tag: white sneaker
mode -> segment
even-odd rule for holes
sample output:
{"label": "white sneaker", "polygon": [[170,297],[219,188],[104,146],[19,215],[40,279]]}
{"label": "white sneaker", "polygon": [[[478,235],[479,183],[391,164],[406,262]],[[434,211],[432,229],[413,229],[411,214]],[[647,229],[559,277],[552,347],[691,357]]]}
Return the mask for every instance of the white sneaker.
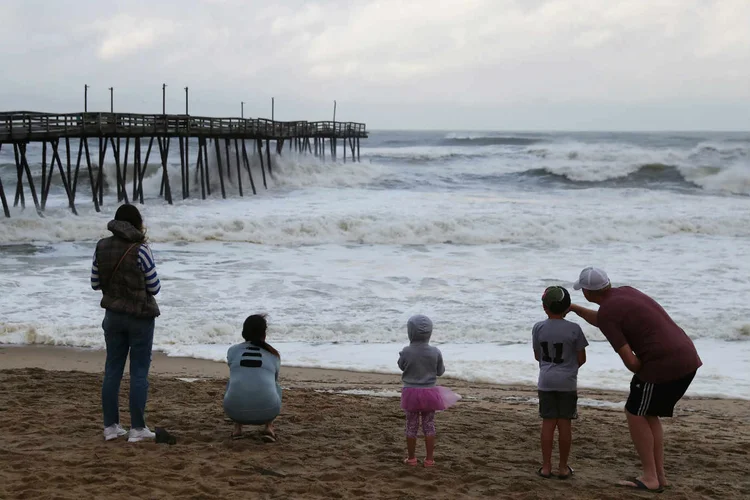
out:
{"label": "white sneaker", "polygon": [[114,440],[129,433],[118,423],[112,425],[105,428],[103,432],[105,440],[106,441]]}
{"label": "white sneaker", "polygon": [[132,443],[141,441],[145,439],[155,439],[155,433],[149,430],[148,427],[145,427],[140,429],[131,428],[129,432],[128,442]]}

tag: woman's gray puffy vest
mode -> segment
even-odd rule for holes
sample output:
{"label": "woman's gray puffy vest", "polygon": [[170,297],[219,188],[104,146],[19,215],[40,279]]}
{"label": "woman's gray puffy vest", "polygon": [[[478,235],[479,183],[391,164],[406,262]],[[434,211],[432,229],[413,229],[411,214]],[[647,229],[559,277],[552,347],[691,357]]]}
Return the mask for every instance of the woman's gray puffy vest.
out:
{"label": "woman's gray puffy vest", "polygon": [[96,257],[102,294],[101,307],[116,312],[124,313],[143,318],[153,318],[159,316],[160,312],[155,298],[146,291],[145,277],[138,265],[138,254],[140,246],[145,239],[144,234],[128,222],[112,220],[107,227],[114,235],[100,240],[96,247]]}

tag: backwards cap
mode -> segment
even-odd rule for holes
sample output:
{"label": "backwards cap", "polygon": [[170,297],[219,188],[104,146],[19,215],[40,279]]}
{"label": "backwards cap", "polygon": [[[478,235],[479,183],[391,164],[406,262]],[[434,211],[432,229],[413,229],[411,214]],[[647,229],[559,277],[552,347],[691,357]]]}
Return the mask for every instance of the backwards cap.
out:
{"label": "backwards cap", "polygon": [[597,291],[605,288],[611,284],[607,274],[604,270],[594,267],[587,267],[581,271],[578,280],[574,283],[573,288],[576,290],[586,289],[584,290]]}
{"label": "backwards cap", "polygon": [[542,303],[552,314],[562,314],[570,308],[571,302],[570,294],[565,288],[558,286],[553,286],[546,289],[542,297]]}

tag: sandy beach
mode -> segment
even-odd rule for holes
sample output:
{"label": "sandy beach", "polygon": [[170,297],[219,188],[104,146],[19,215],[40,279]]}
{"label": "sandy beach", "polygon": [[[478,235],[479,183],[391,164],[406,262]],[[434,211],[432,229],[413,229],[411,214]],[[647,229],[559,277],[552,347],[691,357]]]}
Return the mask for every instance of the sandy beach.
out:
{"label": "sandy beach", "polygon": [[[630,443],[621,408],[625,393],[581,390],[580,419],[575,423],[572,465],[577,472],[572,480],[544,480],[534,475],[540,460],[538,439],[539,425],[534,388],[477,384],[447,379],[442,382],[464,396],[463,401],[437,417],[438,439],[435,469],[408,468],[400,463],[405,454],[403,439],[404,419],[396,396],[400,388],[398,376],[326,370],[283,368],[284,408],[277,422],[278,444],[263,444],[257,436],[233,441],[220,404],[228,370],[219,363],[154,354],[147,418],[150,427],[165,427],[179,439],[176,445],[128,444],[125,439],[106,443],[102,440],[99,390],[104,359],[102,352],[37,346],[0,347],[0,499],[159,498],[395,498],[627,498],[652,496],[614,486],[616,481],[638,473],[638,459]],[[660,497],[678,499],[750,497],[747,461],[750,449],[750,401],[691,397],[678,404],[676,419],[665,420],[667,465],[673,485]],[[121,394],[121,418],[127,428],[127,376]]]}

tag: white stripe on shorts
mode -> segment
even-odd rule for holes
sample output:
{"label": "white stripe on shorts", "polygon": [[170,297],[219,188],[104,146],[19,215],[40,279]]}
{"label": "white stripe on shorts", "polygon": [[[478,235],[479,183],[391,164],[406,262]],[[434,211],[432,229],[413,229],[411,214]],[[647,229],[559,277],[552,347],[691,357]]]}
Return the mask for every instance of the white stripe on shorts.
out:
{"label": "white stripe on shorts", "polygon": [[652,397],[654,385],[653,383],[644,383],[644,386],[642,395],[642,399],[637,415],[640,416],[645,416],[650,404]]}

